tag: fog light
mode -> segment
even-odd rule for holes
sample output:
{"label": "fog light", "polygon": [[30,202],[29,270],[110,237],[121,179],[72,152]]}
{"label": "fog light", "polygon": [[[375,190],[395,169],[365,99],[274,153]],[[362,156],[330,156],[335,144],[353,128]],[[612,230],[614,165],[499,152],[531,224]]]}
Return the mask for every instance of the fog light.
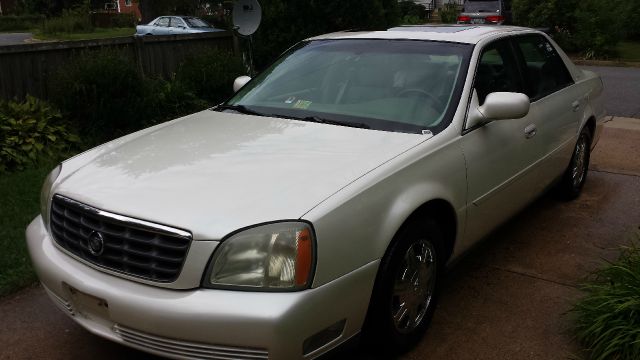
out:
{"label": "fog light", "polygon": [[342,335],[344,328],[346,324],[346,318],[330,326],[306,339],[303,344],[303,353],[305,356],[317,350],[326,345],[332,341],[338,338]]}

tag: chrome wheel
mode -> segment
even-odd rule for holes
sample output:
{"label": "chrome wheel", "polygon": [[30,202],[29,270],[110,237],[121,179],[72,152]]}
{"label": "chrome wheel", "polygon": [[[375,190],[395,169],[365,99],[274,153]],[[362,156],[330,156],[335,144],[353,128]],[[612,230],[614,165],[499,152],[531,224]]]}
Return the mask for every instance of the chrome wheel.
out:
{"label": "chrome wheel", "polygon": [[577,145],[574,157],[574,164],[572,170],[572,181],[575,188],[579,187],[583,181],[586,175],[587,151],[588,144],[585,136],[581,136]]}
{"label": "chrome wheel", "polygon": [[432,243],[423,239],[413,243],[407,250],[395,278],[392,297],[391,312],[396,330],[401,333],[408,333],[416,329],[423,319],[431,303],[436,284],[436,252]]}

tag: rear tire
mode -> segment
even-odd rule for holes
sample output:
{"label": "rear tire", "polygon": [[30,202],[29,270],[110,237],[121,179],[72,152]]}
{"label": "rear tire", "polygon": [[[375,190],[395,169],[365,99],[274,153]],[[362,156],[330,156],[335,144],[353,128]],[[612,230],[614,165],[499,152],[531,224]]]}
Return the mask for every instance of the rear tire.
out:
{"label": "rear tire", "polygon": [[430,323],[436,307],[441,275],[444,269],[443,234],[433,219],[422,221],[414,220],[404,226],[395,237],[390,248],[381,263],[371,300],[363,333],[365,342],[379,354],[382,353],[386,355],[407,351],[422,338]]}
{"label": "rear tire", "polygon": [[579,196],[586,181],[588,173],[588,169],[590,161],[590,154],[592,138],[590,131],[585,127],[580,134],[575,148],[569,165],[565,172],[561,181],[558,186],[558,192],[561,198],[568,200],[573,200]]}

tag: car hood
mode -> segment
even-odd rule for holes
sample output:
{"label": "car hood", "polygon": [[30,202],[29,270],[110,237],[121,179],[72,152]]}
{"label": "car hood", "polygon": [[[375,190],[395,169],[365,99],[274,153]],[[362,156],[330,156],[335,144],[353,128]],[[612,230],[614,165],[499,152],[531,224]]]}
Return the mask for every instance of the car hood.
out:
{"label": "car hood", "polygon": [[309,210],[359,177],[428,138],[427,136],[360,129],[324,124],[211,111],[205,111],[168,124],[96,149],[63,166],[63,171],[53,191],[104,210],[192,231],[195,240],[216,240],[239,228],[270,221],[299,218]]}

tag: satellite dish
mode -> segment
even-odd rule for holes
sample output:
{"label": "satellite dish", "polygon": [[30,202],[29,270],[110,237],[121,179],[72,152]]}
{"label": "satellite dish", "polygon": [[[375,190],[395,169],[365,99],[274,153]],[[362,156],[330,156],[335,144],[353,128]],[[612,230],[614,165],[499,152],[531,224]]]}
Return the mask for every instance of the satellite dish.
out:
{"label": "satellite dish", "polygon": [[262,10],[258,0],[237,0],[234,6],[232,15],[233,19],[234,28],[240,35],[249,36],[253,34],[258,28],[260,24],[262,16]]}

